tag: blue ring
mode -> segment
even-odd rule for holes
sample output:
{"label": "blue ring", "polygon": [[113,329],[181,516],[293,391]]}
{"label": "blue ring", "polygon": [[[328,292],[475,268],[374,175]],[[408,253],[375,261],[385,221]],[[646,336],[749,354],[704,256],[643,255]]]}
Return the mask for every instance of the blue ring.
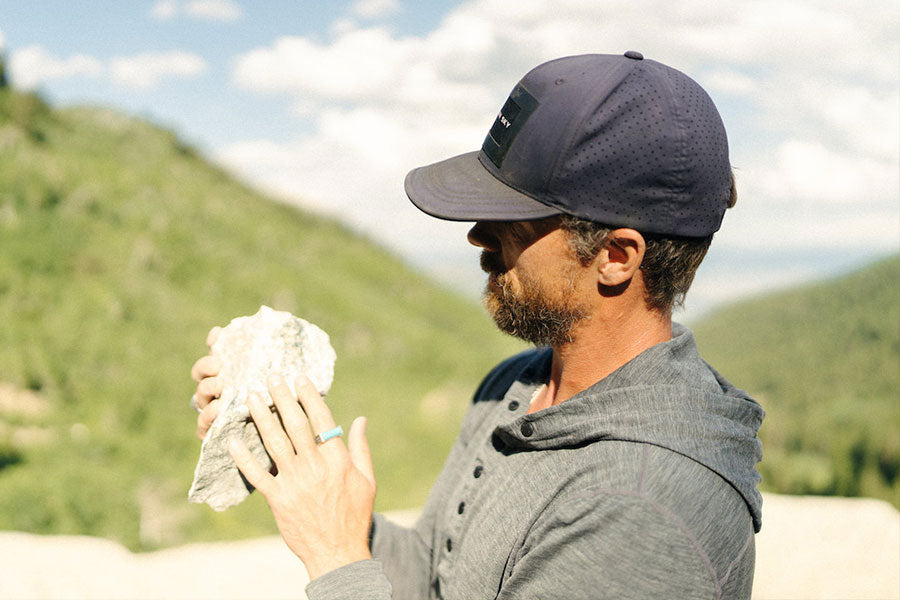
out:
{"label": "blue ring", "polygon": [[339,425],[329,430],[318,434],[314,437],[316,444],[320,445],[329,440],[333,438],[341,436],[343,433],[342,427]]}

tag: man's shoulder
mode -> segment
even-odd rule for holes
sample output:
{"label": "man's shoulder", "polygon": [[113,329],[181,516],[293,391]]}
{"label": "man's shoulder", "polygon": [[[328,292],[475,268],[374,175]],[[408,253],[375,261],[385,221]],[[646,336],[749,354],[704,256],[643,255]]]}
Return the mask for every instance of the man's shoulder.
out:
{"label": "man's shoulder", "polygon": [[544,383],[549,373],[549,361],[553,351],[549,348],[532,348],[519,353],[504,360],[494,367],[484,378],[477,389],[474,396],[474,402],[500,400],[515,381],[521,381],[525,383]]}

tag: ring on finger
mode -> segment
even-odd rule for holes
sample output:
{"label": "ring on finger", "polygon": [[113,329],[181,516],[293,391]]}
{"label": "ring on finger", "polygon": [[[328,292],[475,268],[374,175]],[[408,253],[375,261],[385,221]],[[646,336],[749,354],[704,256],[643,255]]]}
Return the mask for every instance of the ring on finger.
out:
{"label": "ring on finger", "polygon": [[314,439],[317,445],[322,445],[327,441],[331,439],[336,437],[340,437],[343,433],[342,427],[339,425],[331,429],[320,433],[315,435]]}

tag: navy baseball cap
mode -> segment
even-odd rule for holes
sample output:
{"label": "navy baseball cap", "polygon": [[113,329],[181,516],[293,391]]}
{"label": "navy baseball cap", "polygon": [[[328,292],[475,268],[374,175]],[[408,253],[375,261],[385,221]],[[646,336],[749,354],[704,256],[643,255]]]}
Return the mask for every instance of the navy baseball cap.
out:
{"label": "navy baseball cap", "polygon": [[617,227],[630,227],[642,232],[691,237],[707,236],[718,230],[731,195],[732,176],[725,129],[714,103],[700,85],[677,70],[630,51],[622,55],[590,54],[560,58],[535,67],[515,86],[486,137],[482,149],[412,170],[406,177],[405,190],[411,201],[423,212],[442,219],[460,221],[519,221],[566,214]]}

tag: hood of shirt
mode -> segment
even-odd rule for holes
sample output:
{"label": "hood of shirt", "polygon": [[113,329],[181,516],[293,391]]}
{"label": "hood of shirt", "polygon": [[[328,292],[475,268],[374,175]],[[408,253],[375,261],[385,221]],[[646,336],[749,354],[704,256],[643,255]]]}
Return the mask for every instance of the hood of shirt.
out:
{"label": "hood of shirt", "polygon": [[[757,434],[765,413],[760,405],[743,391],[734,387],[699,356],[693,336],[687,328],[674,324],[672,340],[653,346],[586,390],[559,404],[518,418],[497,428],[495,432],[509,449],[534,450],[574,447],[604,440],[618,440],[653,444],[683,455],[709,468],[731,484],[743,497],[749,508],[756,532],[761,528],[761,496],[757,488],[761,478],[755,466],[762,459],[762,446]],[[553,351],[545,349],[535,353],[521,374],[520,380],[546,380]]]}

